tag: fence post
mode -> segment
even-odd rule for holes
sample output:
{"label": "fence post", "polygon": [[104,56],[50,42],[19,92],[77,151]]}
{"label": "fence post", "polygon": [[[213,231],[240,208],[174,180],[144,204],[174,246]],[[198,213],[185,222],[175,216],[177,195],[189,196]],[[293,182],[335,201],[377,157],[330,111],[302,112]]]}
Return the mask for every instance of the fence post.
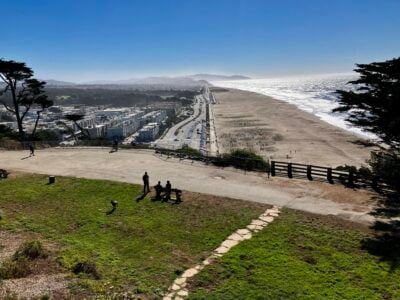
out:
{"label": "fence post", "polygon": [[293,178],[292,169],[292,163],[288,163],[287,170],[288,174],[288,178]]}
{"label": "fence post", "polygon": [[329,183],[333,184],[332,173],[332,168],[328,168],[327,171],[327,179]]}
{"label": "fence post", "polygon": [[349,173],[348,182],[349,186],[354,186],[354,175],[353,171],[350,170]]}
{"label": "fence post", "polygon": [[275,170],[275,161],[271,161],[271,176],[275,176],[276,175]]}
{"label": "fence post", "polygon": [[307,176],[308,180],[312,181],[313,180],[312,175],[312,167],[313,166],[309,165],[307,167]]}
{"label": "fence post", "polygon": [[378,176],[374,175],[373,177],[372,175],[372,180],[371,184],[372,188],[376,191],[378,191],[378,183],[379,179]]}

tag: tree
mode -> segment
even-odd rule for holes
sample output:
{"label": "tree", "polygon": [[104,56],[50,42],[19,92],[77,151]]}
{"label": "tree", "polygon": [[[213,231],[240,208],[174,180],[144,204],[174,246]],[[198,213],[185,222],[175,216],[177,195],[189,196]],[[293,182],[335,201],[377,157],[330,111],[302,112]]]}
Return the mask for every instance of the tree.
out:
{"label": "tree", "polygon": [[360,73],[360,78],[349,83],[356,85],[356,91],[346,91],[338,90],[340,106],[333,111],[348,112],[347,120],[352,124],[376,135],[388,146],[381,150],[372,153],[369,162],[374,174],[380,177],[397,190],[400,191],[398,181],[398,171],[392,168],[400,167],[400,62],[400,58],[398,58],[382,62],[376,62],[369,64],[357,64],[356,72]]}
{"label": "tree", "polygon": [[17,122],[19,137],[22,142],[24,142],[26,133],[25,134],[23,123],[27,114],[33,106],[38,106],[41,108],[37,113],[37,117],[33,134],[36,132],[36,128],[39,121],[41,112],[45,109],[53,105],[53,101],[49,100],[44,91],[45,82],[33,78],[34,71],[31,68],[27,67],[25,63],[8,60],[0,59],[0,79],[5,84],[4,88],[0,91],[0,96],[6,95],[11,97],[11,103],[4,99],[0,100],[0,102],[6,109],[8,111],[14,114]]}
{"label": "tree", "polygon": [[[85,116],[86,115],[80,114],[69,114],[65,116],[65,119],[71,122],[75,125],[75,127],[79,129],[81,133],[85,138],[90,140],[91,139],[90,132],[86,129],[84,129],[81,125],[80,127],[79,121],[83,120]],[[73,128],[69,126],[64,122],[62,121],[58,121],[58,125],[63,126],[67,131],[73,135],[75,140],[77,140],[74,128]]]}
{"label": "tree", "polygon": [[[349,83],[356,85],[356,91],[338,91],[340,97],[339,102],[340,106],[335,111],[348,113],[347,121],[352,124],[376,135],[386,144],[378,151],[373,151],[369,162],[373,175],[383,179],[392,189],[395,193],[384,193],[382,198],[383,208],[379,207],[372,213],[378,216],[391,218],[400,214],[400,93],[400,57],[383,62],[376,62],[369,64],[358,64],[355,71],[360,74],[360,78]],[[387,222],[376,221],[373,227],[378,230],[377,237],[365,239],[362,243],[363,247],[373,254],[378,255],[384,260],[390,261],[393,269],[400,266],[400,223],[395,218]]]}
{"label": "tree", "polygon": [[376,135],[385,143],[394,149],[400,150],[400,57],[383,62],[376,62],[369,64],[357,64],[356,72],[360,74],[360,78],[354,81],[348,82],[356,86],[356,91],[347,91],[339,90],[339,102],[340,106],[333,111],[339,112],[348,112],[347,121],[352,124]]}

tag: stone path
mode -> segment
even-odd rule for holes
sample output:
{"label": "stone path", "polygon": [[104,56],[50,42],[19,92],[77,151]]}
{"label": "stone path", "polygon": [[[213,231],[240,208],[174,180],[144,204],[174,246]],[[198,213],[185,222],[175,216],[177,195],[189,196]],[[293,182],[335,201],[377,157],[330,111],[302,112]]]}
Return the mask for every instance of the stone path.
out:
{"label": "stone path", "polygon": [[255,219],[244,229],[239,229],[230,235],[219,247],[215,249],[211,255],[200,263],[200,264],[188,269],[180,276],[176,279],[170,287],[166,296],[164,296],[163,300],[180,300],[188,297],[189,293],[187,287],[187,280],[197,274],[207,266],[226,253],[233,247],[245,240],[251,239],[253,234],[261,230],[274,220],[274,218],[279,216],[280,212],[279,207],[275,206],[272,208],[267,210],[256,219]]}

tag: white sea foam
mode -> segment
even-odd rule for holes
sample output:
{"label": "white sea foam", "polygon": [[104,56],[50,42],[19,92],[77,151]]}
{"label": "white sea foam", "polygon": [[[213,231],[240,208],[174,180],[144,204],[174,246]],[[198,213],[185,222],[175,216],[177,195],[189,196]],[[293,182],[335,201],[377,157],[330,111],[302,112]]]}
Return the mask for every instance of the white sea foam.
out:
{"label": "white sea foam", "polygon": [[329,74],[327,75],[311,75],[299,77],[291,77],[273,78],[229,81],[218,81],[212,82],[213,85],[228,88],[234,88],[258,93],[270,96],[297,106],[300,109],[318,116],[321,120],[366,138],[375,138],[375,136],[352,126],[345,121],[345,114],[341,113],[332,113],[332,110],[338,106],[336,90],[349,90],[353,88],[348,82],[357,78],[355,74]]}

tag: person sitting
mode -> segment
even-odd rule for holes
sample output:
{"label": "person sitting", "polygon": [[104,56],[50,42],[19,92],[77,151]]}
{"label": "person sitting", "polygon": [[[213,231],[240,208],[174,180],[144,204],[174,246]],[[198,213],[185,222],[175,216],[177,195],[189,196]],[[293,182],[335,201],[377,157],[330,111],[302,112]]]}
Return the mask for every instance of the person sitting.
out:
{"label": "person sitting", "polygon": [[154,186],[156,194],[155,199],[156,200],[161,200],[162,196],[161,198],[161,194],[163,190],[163,188],[160,181],[157,182],[159,183],[155,186]]}

